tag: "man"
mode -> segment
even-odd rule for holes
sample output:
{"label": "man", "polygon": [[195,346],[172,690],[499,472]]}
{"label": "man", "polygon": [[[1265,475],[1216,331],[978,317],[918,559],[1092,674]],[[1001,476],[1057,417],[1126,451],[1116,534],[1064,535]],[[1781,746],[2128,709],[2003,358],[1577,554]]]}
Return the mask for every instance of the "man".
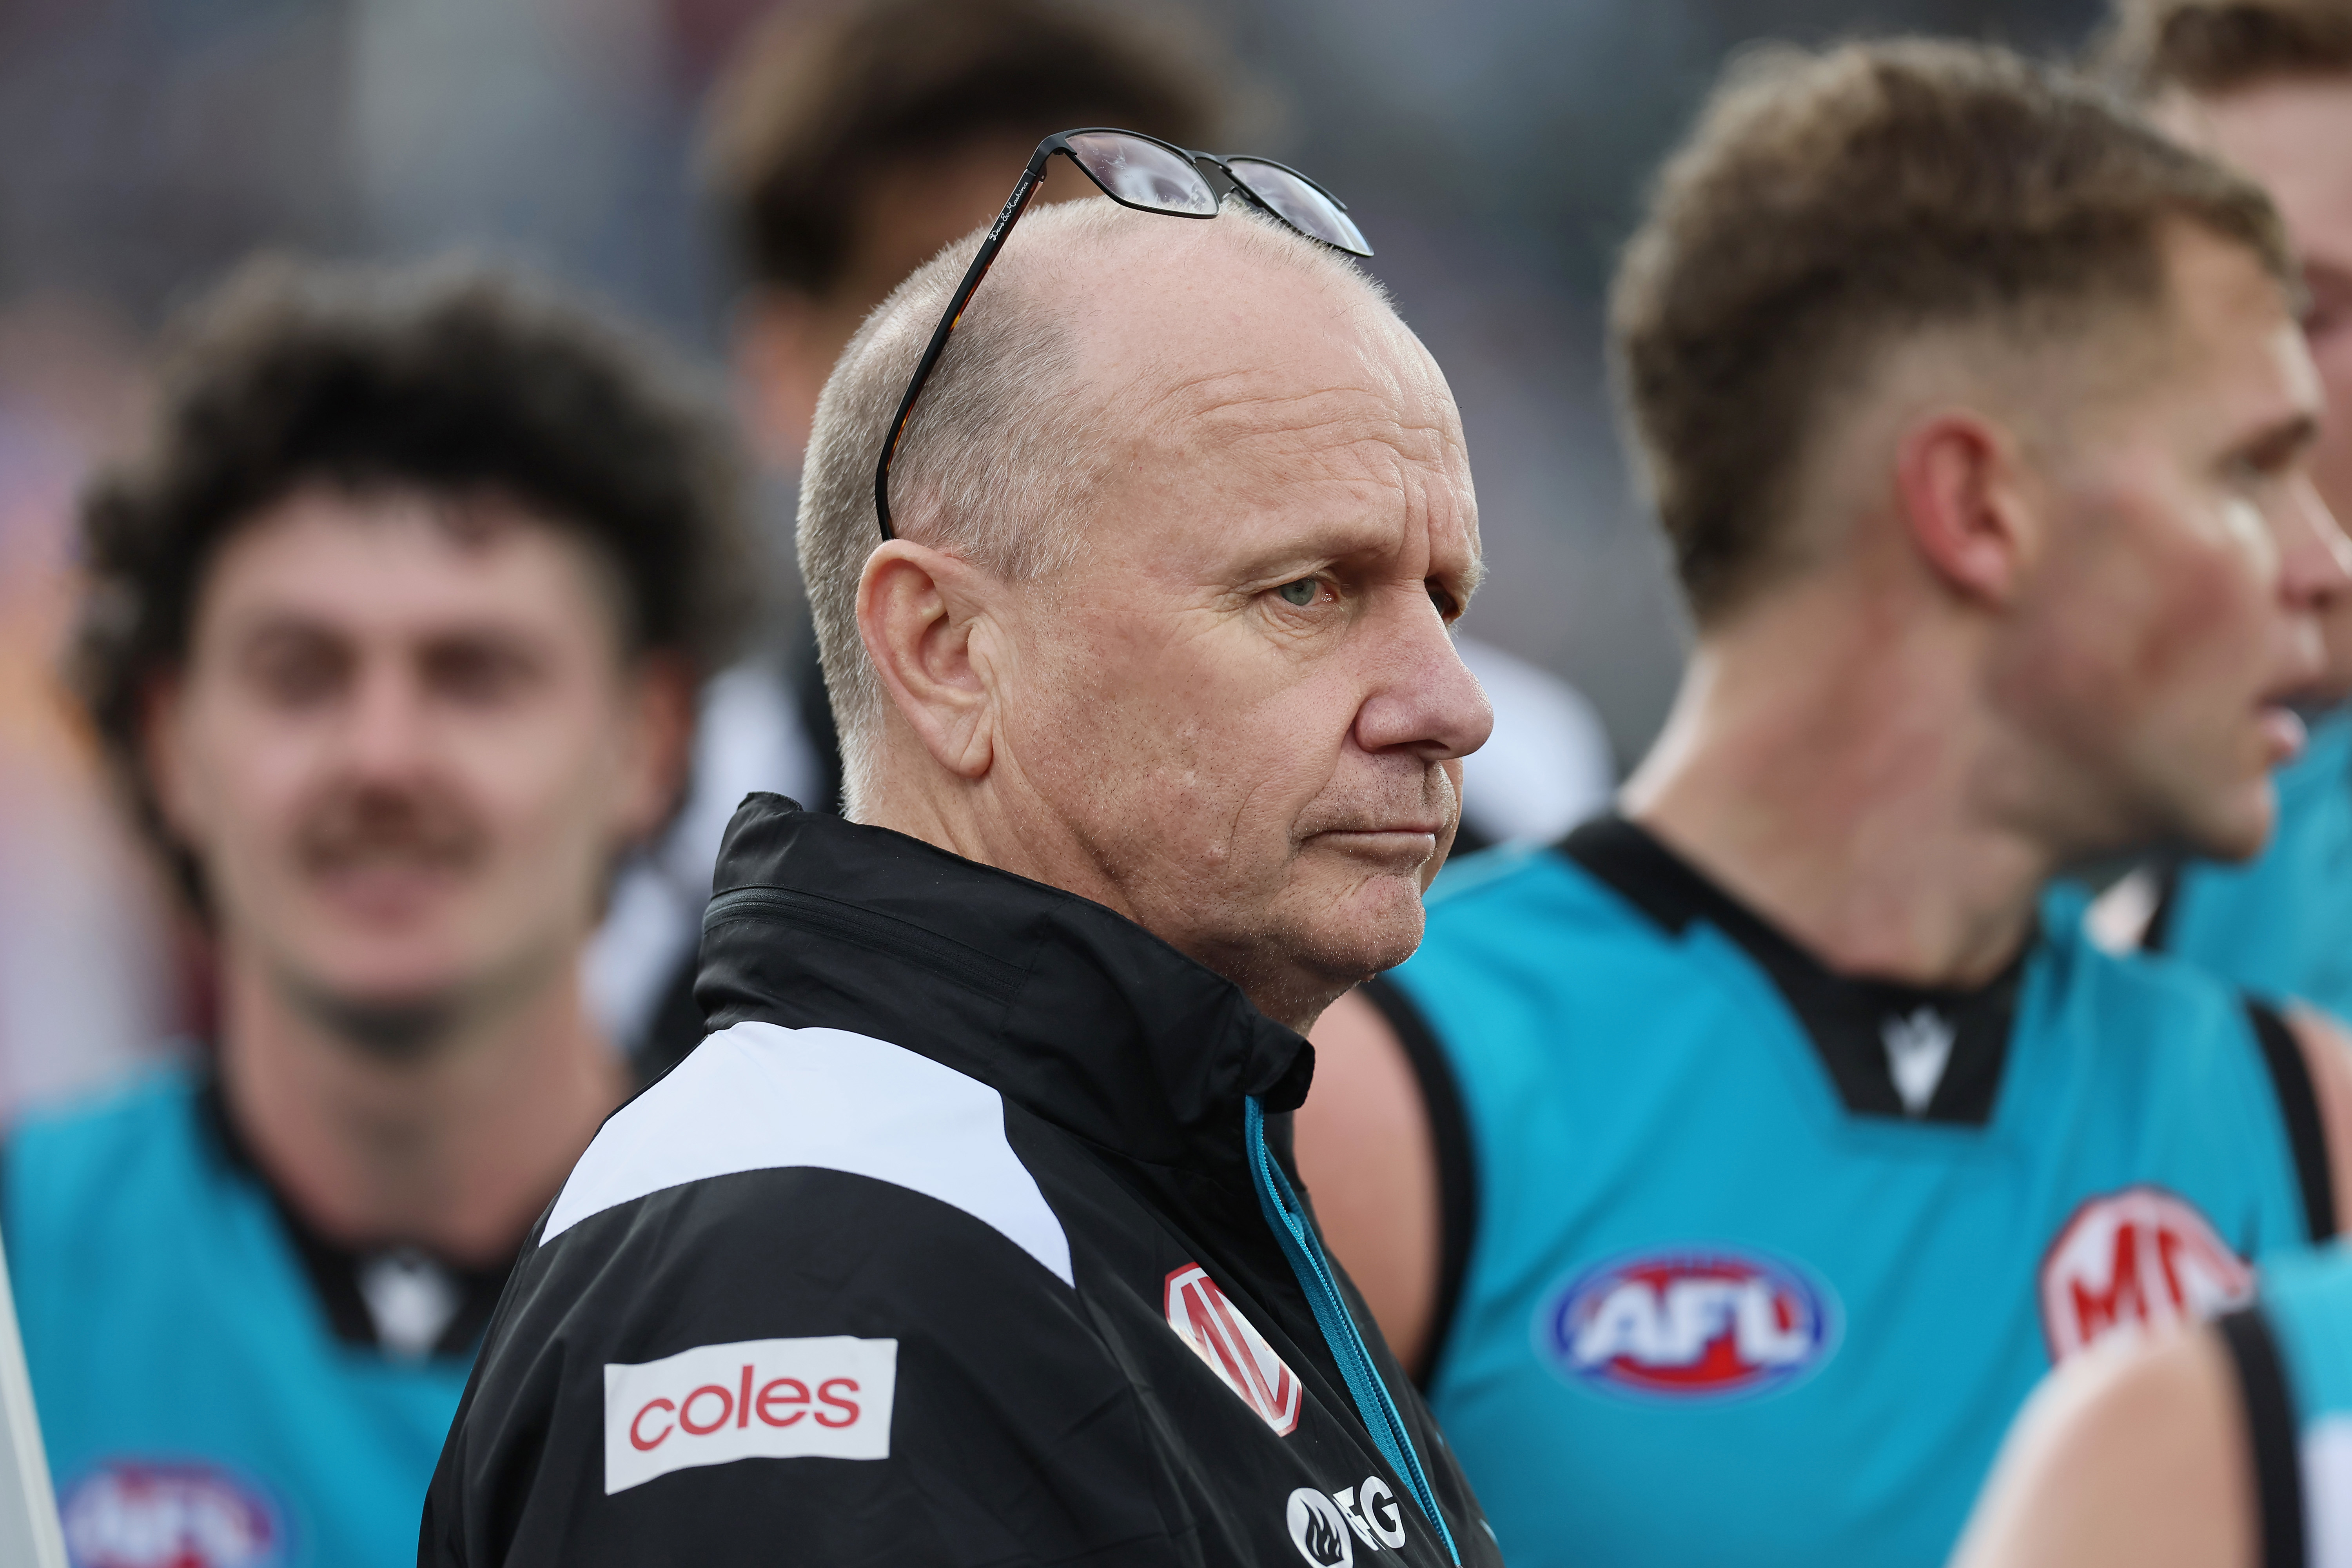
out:
{"label": "man", "polygon": [[1514,1562],[1742,1563],[1939,1563],[2011,1415],[2049,1363],[2126,1324],[2202,1313],[2245,1299],[2250,1260],[2329,1233],[2352,1190],[2347,1074],[2332,1046],[2185,968],[2105,957],[2073,929],[2036,932],[2040,889],[2060,867],[2157,842],[2243,856],[2270,827],[2269,771],[2295,743],[2285,699],[2318,672],[2315,614],[2347,585],[2340,538],[2305,472],[2321,397],[2290,308],[2292,262],[2262,194],[2069,79],[1991,49],[1905,41],[1762,58],[1731,78],[1666,173],[1617,281],[1613,331],[1627,405],[1699,634],[1667,732],[1607,816],[1548,849],[1464,865],[1394,986],[1333,1010],[1316,1037],[1326,1087],[1299,1116],[1300,1159],[1335,1240],[1408,1363],[1431,1367],[1433,1403]]}
{"label": "man", "polygon": [[[1454,832],[1459,759],[1486,738],[1486,706],[1449,640],[1479,570],[1475,514],[1456,414],[1437,369],[1363,274],[1333,252],[1213,192],[1180,153],[1111,132],[1104,188],[1184,191],[1194,222],[1089,200],[1022,214],[1030,174],[990,236],[1003,248],[967,306],[956,306],[971,242],[926,265],[860,330],[824,394],[803,479],[800,548],[845,763],[846,821],[756,796],[737,817],[719,863],[697,994],[718,1032],[598,1135],[520,1263],[427,1497],[422,1561],[450,1564],[842,1563],[1465,1563],[1499,1561],[1451,1457],[1292,1193],[1281,1118],[1306,1092],[1313,1058],[1300,1036],[1333,995],[1409,952],[1421,934],[1421,892]],[[917,363],[948,320],[961,321],[928,383]]]}
{"label": "man", "polygon": [[[2168,130],[2242,168],[2269,189],[2298,253],[2307,294],[2303,322],[2332,409],[2311,466],[2320,493],[2340,518],[2352,513],[2352,0],[2125,0],[2105,46],[2105,71],[2140,96]],[[2242,867],[2192,861],[2167,878],[2150,872],[2124,884],[2101,910],[2124,915],[2137,900],[2138,919],[2125,920],[2124,940],[2145,920],[2145,945],[2179,952],[2272,999],[2297,998],[2352,1019],[2352,601],[2339,601],[2322,620],[2328,664],[2298,700],[2318,713],[2306,752],[2279,773],[2279,827],[2264,854]]]}
{"label": "man", "polygon": [[91,577],[75,670],[81,694],[145,821],[176,864],[218,950],[219,1032],[198,1064],[14,1131],[5,1154],[5,1230],[43,1428],[76,1561],[348,1567],[407,1561],[423,1489],[519,1240],[629,1085],[622,1059],[583,1015],[579,959],[621,852],[664,824],[680,786],[695,679],[725,657],[741,562],[735,480],[720,417],[683,395],[639,346],[521,282],[476,271],[373,272],[257,263],[183,323],[142,456],[100,477],[83,510],[83,552]]}
{"label": "man", "polygon": [[[747,421],[775,473],[798,473],[820,390],[856,327],[917,267],[994,215],[1014,174],[1040,138],[1065,126],[1120,125],[1188,147],[1226,145],[1234,114],[1201,32],[1179,17],[1047,0],[864,0],[815,13],[786,7],[744,49],[716,93],[706,142],[707,180],[744,283],[734,314],[735,354]],[[663,919],[633,922],[614,969],[640,970],[647,953],[669,954],[646,988],[667,992],[646,1058],[671,1061],[700,1040],[702,1018],[690,1001],[698,925],[719,828],[751,779],[829,809],[837,798],[839,749],[812,649],[775,653],[714,689],[705,749],[730,752],[737,739],[788,727],[806,793],[708,754],[698,768],[698,797],[665,864]],[[1500,713],[1496,742],[1467,762],[1465,844],[1555,833],[1599,804],[1615,780],[1604,733],[1589,702],[1553,676],[1466,639],[1457,645]],[[1091,184],[1049,181],[1037,202],[1093,194]]]}

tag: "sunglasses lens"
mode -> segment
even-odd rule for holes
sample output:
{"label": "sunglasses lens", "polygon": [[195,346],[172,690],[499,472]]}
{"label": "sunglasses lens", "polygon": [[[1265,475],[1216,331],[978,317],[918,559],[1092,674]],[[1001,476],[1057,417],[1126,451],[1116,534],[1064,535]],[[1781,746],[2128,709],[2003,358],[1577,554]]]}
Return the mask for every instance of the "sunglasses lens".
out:
{"label": "sunglasses lens", "polygon": [[1072,155],[1093,179],[1118,200],[1140,208],[1178,215],[1204,217],[1215,215],[1218,202],[1207,183],[1190,161],[1150,141],[1112,132],[1090,132],[1070,136],[1066,141]]}
{"label": "sunglasses lens", "polygon": [[1304,234],[1358,256],[1368,257],[1373,254],[1358,227],[1330,198],[1309,183],[1279,165],[1251,158],[1234,158],[1225,166],[1233,177],[1268,207]]}

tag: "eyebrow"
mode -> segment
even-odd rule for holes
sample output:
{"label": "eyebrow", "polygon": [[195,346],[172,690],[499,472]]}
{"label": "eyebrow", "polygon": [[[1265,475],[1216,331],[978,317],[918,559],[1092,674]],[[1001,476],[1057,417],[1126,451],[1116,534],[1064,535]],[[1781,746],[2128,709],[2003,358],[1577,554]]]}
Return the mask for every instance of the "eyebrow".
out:
{"label": "eyebrow", "polygon": [[2308,411],[2298,411],[2257,428],[2232,445],[2232,456],[2256,460],[2283,462],[2315,446],[2319,438],[2321,427],[2317,416]]}
{"label": "eyebrow", "polygon": [[2352,292],[2352,269],[2326,259],[2306,258],[2302,266],[2306,281],[2315,285],[2324,284],[2330,292]]}
{"label": "eyebrow", "polygon": [[[1334,521],[1301,538],[1245,554],[1235,563],[1240,574],[1252,578],[1272,574],[1285,563],[1312,560],[1339,562],[1384,552],[1388,535],[1381,525]],[[1466,603],[1485,579],[1486,572],[1483,555],[1473,555],[1458,575],[1460,597]]]}

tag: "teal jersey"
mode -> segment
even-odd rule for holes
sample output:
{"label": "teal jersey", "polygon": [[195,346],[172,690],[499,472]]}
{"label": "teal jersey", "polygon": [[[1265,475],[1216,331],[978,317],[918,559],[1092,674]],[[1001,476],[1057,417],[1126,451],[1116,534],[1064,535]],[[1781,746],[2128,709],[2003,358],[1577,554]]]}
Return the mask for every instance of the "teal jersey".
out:
{"label": "teal jersey", "polygon": [[2221,1328],[2242,1392],[2254,1471],[2265,1568],[2352,1568],[2352,1251],[2339,1245],[2265,1268],[2258,1305],[2225,1318]]}
{"label": "teal jersey", "polygon": [[424,1353],[406,1360],[340,1336],[280,1205],[220,1134],[199,1077],[180,1071],[148,1079],[95,1108],[30,1121],[9,1139],[1,1218],[41,1426],[75,1568],[391,1568],[415,1563],[422,1501],[469,1369],[469,1354]]}
{"label": "teal jersey", "polygon": [[1551,850],[1497,852],[1450,871],[1432,901],[1427,938],[1383,1003],[1408,1037],[1425,1026],[1458,1094],[1476,1210],[1430,1381],[1432,1403],[1515,1565],[1913,1564],[1944,1562],[2012,1415],[2053,1363],[2127,1323],[2210,1316],[2249,1297],[2254,1260],[2335,1228],[2315,1102],[2293,1037],[2216,980],[2169,961],[2104,955],[2070,929],[2035,941],[1999,979],[1974,992],[1929,991],[1835,976],[1633,824],[1605,817]]}
{"label": "teal jersey", "polygon": [[2193,861],[2178,871],[2149,933],[2148,945],[2176,953],[2274,1002],[2298,998],[2352,1021],[2352,710],[2338,710],[2315,723],[2304,755],[2277,773],[2278,816],[2273,838],[2261,857],[2239,867]]}

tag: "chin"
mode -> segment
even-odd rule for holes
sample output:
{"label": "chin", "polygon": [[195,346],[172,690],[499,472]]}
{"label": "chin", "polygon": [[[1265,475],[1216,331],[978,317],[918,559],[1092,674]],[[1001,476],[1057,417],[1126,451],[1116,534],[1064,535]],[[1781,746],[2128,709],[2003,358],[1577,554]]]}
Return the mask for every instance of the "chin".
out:
{"label": "chin", "polygon": [[2227,800],[2199,815],[2190,829],[2180,836],[2189,848],[2200,857],[2234,864],[2253,859],[2267,847],[2275,825],[2276,805],[2274,787],[2266,773],[2235,793]]}
{"label": "chin", "polygon": [[1326,961],[1318,966],[1351,985],[1406,962],[1419,947],[1425,929],[1425,916],[1417,888],[1400,889],[1394,896],[1373,899],[1367,908],[1360,900],[1351,910],[1353,920],[1334,916],[1318,922],[1319,929],[1298,933],[1297,944]]}

